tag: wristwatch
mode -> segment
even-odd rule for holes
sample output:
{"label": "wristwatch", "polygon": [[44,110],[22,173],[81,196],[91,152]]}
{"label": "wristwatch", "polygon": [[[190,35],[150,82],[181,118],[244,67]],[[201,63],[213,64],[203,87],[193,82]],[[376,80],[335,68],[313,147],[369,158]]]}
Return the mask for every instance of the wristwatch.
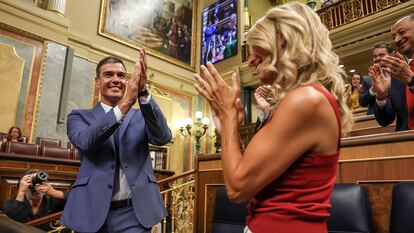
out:
{"label": "wristwatch", "polygon": [[414,76],[412,76],[410,82],[407,83],[407,87],[408,85],[411,89],[414,85]]}
{"label": "wristwatch", "polygon": [[147,89],[146,89],[142,91],[139,91],[138,93],[138,97],[147,96],[149,95],[149,93]]}
{"label": "wristwatch", "polygon": [[372,86],[371,87],[369,90],[370,95],[372,96],[376,96],[377,93],[375,92]]}

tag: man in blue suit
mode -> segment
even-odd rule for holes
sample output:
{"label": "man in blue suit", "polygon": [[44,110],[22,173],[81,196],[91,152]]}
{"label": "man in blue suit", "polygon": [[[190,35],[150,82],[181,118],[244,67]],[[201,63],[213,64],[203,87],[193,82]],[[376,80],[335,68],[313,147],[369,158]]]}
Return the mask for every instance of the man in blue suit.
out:
{"label": "man in blue suit", "polygon": [[[150,232],[152,226],[161,221],[167,214],[159,191],[150,161],[148,143],[156,145],[163,145],[171,141],[171,132],[159,107],[146,89],[147,75],[147,68],[145,51],[140,50],[140,60],[136,63],[134,75],[128,82],[126,78],[126,69],[122,60],[114,56],[106,57],[98,63],[96,70],[96,85],[100,92],[101,101],[93,109],[77,110],[72,111],[68,116],[67,131],[69,139],[80,152],[81,162],[79,173],[72,187],[71,194],[68,199],[61,220],[62,224],[78,232]],[[131,108],[139,100],[140,110]]]}
{"label": "man in blue suit", "polygon": [[414,129],[414,64],[413,60],[414,56],[414,14],[402,18],[393,25],[392,30],[394,41],[399,50],[405,57],[398,53],[394,56],[388,55],[381,58],[380,64],[375,64],[370,68],[370,72],[373,82],[373,87],[376,93],[376,102],[375,115],[376,119],[380,125],[385,126],[391,124],[397,117],[396,127],[396,131]]}

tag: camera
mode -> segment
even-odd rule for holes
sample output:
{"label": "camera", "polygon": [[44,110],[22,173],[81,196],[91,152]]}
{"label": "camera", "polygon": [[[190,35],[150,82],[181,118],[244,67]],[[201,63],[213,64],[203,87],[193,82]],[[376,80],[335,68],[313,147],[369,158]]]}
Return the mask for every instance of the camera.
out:
{"label": "camera", "polygon": [[32,177],[32,188],[34,188],[37,184],[41,184],[45,182],[47,182],[48,178],[48,173],[47,173],[44,171],[38,171],[35,176]]}

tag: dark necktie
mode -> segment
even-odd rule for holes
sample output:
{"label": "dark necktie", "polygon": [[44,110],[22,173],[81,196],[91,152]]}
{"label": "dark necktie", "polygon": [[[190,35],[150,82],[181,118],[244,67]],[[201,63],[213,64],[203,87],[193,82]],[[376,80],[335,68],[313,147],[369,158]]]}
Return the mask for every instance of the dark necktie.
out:
{"label": "dark necktie", "polygon": [[[407,103],[408,121],[408,129],[414,130],[414,95],[411,91],[409,86],[407,84],[406,89],[406,97]],[[409,64],[411,70],[414,71],[414,60],[411,60],[411,61]]]}
{"label": "dark necktie", "polygon": [[119,127],[118,130],[117,128],[113,134],[113,136],[115,147],[115,155],[116,159],[115,168],[115,173],[113,187],[113,195],[117,193],[120,189],[120,182],[119,171],[120,167],[119,148]]}

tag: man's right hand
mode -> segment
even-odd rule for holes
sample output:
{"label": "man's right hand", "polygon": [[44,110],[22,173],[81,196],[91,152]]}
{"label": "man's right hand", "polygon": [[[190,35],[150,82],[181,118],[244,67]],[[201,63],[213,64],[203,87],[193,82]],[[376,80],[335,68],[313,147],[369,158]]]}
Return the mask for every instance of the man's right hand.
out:
{"label": "man's right hand", "polygon": [[372,85],[374,92],[376,92],[377,96],[376,97],[378,101],[381,101],[386,99],[388,95],[388,92],[391,86],[391,78],[389,74],[383,72],[383,71],[379,64],[373,64],[369,69],[369,73],[372,78],[373,83]]}

